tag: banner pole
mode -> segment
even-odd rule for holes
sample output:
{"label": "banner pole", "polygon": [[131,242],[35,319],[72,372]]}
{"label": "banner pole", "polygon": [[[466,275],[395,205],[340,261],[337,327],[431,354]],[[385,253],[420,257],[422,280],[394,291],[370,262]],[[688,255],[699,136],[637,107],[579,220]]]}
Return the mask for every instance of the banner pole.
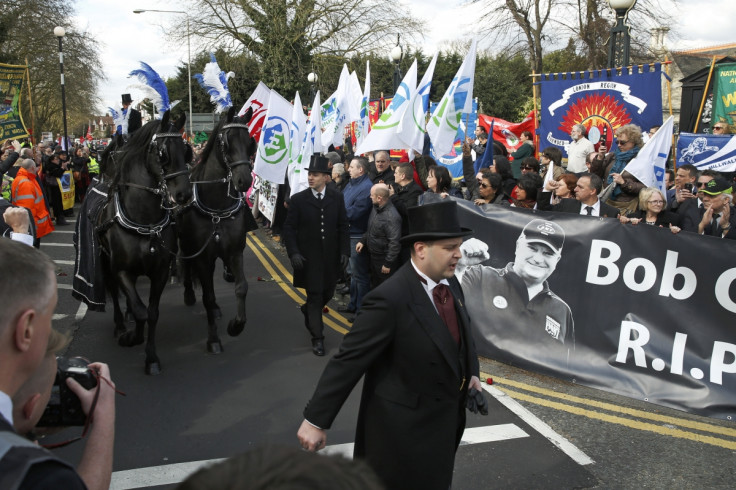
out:
{"label": "banner pole", "polygon": [[[671,83],[669,75],[669,64],[672,62],[669,62],[666,53],[665,55],[665,60],[663,64],[665,64],[665,72],[668,76],[664,78],[667,84],[667,88],[669,108],[669,112],[670,116],[673,116],[672,98]],[[677,161],[676,138],[673,130],[672,138],[673,158],[673,166],[675,173],[677,169]]]}
{"label": "banner pole", "polygon": [[693,132],[697,134],[697,131],[705,101],[708,94],[708,90],[712,76],[713,71],[715,65],[716,57],[714,54],[712,61],[709,73],[708,78],[704,87],[704,92],[702,97],[700,106],[695,125]]}
{"label": "banner pole", "polygon": [[533,97],[534,117],[533,116],[534,123],[534,127],[533,140],[535,151],[535,158],[537,157],[538,151],[538,137],[537,133],[538,127],[538,113],[539,115],[537,104],[537,88],[536,77],[541,76],[540,74],[533,73],[531,74],[532,80]]}
{"label": "banner pole", "polygon": [[[31,118],[31,127],[30,136],[31,144],[35,147],[35,138],[34,134],[35,128],[35,120],[31,95],[31,87],[29,67],[28,61],[26,56],[25,60],[26,76],[26,80],[28,92],[29,103],[29,107]],[[20,115],[20,109],[19,112]]]}

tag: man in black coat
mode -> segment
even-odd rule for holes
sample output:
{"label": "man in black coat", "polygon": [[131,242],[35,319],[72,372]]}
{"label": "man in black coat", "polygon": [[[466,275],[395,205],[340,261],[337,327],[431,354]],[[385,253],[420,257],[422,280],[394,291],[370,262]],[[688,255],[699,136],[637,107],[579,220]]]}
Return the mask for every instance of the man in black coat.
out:
{"label": "man in black coat", "polygon": [[561,185],[567,185],[561,181],[553,181],[547,182],[543,192],[538,194],[537,204],[537,208],[541,210],[564,212],[590,216],[617,218],[620,214],[618,209],[599,200],[598,197],[602,190],[602,180],[599,176],[589,173],[584,173],[579,178],[575,190],[575,198],[562,198],[559,204],[550,205],[550,198],[554,189]]}
{"label": "man in black coat", "polygon": [[[479,378],[479,366],[461,289],[454,275],[463,237],[473,232],[459,226],[456,201],[444,201],[409,209],[410,234],[401,240],[413,244],[411,260],[389,279],[366,295],[353,327],[345,337],[338,353],[330,360],[304,413],[305,418],[297,434],[302,447],[311,451],[322,449],[326,442],[326,433],[355,384],[364,376],[354,449],[354,458],[365,458],[389,489],[447,490],[451,486],[455,454],[465,426],[465,407],[487,413]],[[427,375],[417,382],[419,371]]]}
{"label": "man in black coat", "polygon": [[124,135],[128,135],[131,134],[142,126],[142,121],[140,112],[131,107],[132,99],[130,94],[122,94],[122,108],[121,115],[123,119],[122,124],[118,126],[117,131]]}
{"label": "man in black coat", "polygon": [[324,307],[333,296],[338,277],[347,264],[350,254],[350,242],[347,216],[343,197],[341,193],[326,186],[330,173],[327,159],[319,155],[313,155],[308,170],[308,178],[309,188],[292,196],[286,220],[283,227],[283,238],[294,270],[293,283],[295,287],[305,288],[307,295],[306,305],[302,305],[301,310],[305,318],[305,324],[312,337],[312,347],[315,355],[324,356],[324,343],[322,312]]}
{"label": "man in black coat", "polygon": [[718,177],[706,183],[701,189],[703,207],[697,209],[701,220],[697,224],[697,233],[721,238],[736,239],[736,209],[732,204],[733,199],[731,183],[722,178]]}

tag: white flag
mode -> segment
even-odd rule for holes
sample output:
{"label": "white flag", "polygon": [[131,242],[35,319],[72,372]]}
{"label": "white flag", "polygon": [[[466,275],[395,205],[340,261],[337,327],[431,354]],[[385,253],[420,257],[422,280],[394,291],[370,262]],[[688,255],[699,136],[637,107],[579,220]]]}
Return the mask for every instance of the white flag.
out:
{"label": "white flag", "polygon": [[476,58],[476,41],[473,39],[469,52],[427,124],[427,132],[431,139],[435,154],[442,155],[448,154],[452,149],[463,113],[471,113],[472,107],[474,77]]}
{"label": "white flag", "polygon": [[356,128],[356,146],[361,144],[367,135],[370,128],[369,113],[370,91],[370,75],[369,60],[366,63],[366,71],[365,86],[361,100],[359,120],[355,126]]}
{"label": "white flag", "polygon": [[424,145],[425,125],[426,115],[429,105],[429,97],[433,75],[438,53],[436,53],[431,61],[410,102],[401,120],[398,130],[399,137],[405,144],[407,148],[422,150]]}
{"label": "white flag", "polygon": [[300,178],[304,172],[299,165],[302,145],[306,134],[306,117],[303,110],[299,94],[300,93],[296,92],[291,120],[290,133],[289,156],[289,163],[287,176],[292,194],[301,190],[300,185]]}
{"label": "white flag", "polygon": [[265,120],[271,91],[263,82],[260,82],[256,88],[239,112],[238,116],[243,116],[249,107],[253,108],[253,113],[250,121],[248,125],[250,134],[254,139],[259,140],[261,130]]}
{"label": "white flag", "polygon": [[408,107],[416,88],[417,68],[416,58],[398,88],[388,107],[374,124],[370,132],[363,141],[356,149],[356,154],[363,154],[370,151],[379,150],[402,149],[408,146],[400,139],[397,130],[402,118]]}
{"label": "white flag", "polygon": [[346,65],[344,64],[336,91],[328,98],[322,106],[321,115],[322,126],[324,130],[322,134],[322,143],[326,148],[331,145],[340,146],[343,144],[344,129],[347,119],[349,108],[348,100],[349,82],[350,76]]}
{"label": "white flag", "polygon": [[311,157],[315,153],[319,153],[323,152],[323,148],[320,137],[321,133],[320,93],[318,91],[313,102],[311,112],[305,128],[304,134],[298,158],[295,164],[299,171],[298,176],[299,178],[290,183],[292,195],[308,187],[307,182],[308,171],[304,170],[308,167]]}
{"label": "white flag", "polygon": [[277,184],[283,184],[289,160],[289,144],[292,109],[292,105],[274,90],[271,90],[266,118],[263,125],[254,166],[254,172],[261,178]]}
{"label": "white flag", "polygon": [[670,116],[661,127],[649,140],[642,148],[634,159],[629,162],[624,170],[627,171],[648,187],[653,187],[658,188],[666,197],[666,189],[664,181],[664,177],[668,155],[671,149],[673,132],[673,116]]}
{"label": "white flag", "polygon": [[349,109],[346,123],[351,123],[360,119],[360,108],[363,95],[358,78],[357,74],[354,70],[350,75],[348,88],[349,88],[347,96]]}

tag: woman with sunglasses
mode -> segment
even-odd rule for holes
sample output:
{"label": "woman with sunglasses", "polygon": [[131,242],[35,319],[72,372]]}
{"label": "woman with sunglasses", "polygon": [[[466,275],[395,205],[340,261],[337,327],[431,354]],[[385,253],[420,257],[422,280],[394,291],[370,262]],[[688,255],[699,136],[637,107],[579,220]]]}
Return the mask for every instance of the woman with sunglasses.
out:
{"label": "woman with sunglasses", "polygon": [[724,120],[720,120],[714,124],[713,129],[713,134],[718,135],[731,134],[731,129],[729,124]]}
{"label": "woman with sunglasses", "polygon": [[502,179],[500,174],[493,172],[487,168],[480,171],[477,181],[479,197],[474,200],[474,204],[480,206],[487,204],[492,204],[509,205],[508,197],[503,191],[502,186]]}
{"label": "woman with sunglasses", "polygon": [[[607,203],[621,210],[621,216],[637,209],[639,192],[647,187],[629,172],[624,171],[628,163],[636,157],[643,144],[641,129],[637,125],[628,124],[618,128],[615,133],[617,146],[616,150],[605,156],[606,167],[605,176],[606,174],[605,186],[613,186],[611,196]],[[604,154],[607,149],[602,143],[598,152]]]}
{"label": "woman with sunglasses", "polygon": [[634,225],[645,224],[660,227],[669,228],[673,234],[680,233],[681,216],[673,212],[664,209],[666,202],[664,196],[658,188],[645,188],[640,192],[638,202],[639,202],[638,209],[625,216],[621,215],[619,219],[621,223]]}

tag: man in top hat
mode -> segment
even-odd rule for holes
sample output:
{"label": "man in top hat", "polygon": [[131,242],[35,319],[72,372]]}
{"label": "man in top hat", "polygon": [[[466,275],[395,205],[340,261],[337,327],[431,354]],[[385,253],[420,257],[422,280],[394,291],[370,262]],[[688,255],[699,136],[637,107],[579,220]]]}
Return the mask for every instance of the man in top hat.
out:
{"label": "man in top hat", "polygon": [[350,254],[350,242],[347,216],[343,196],[339,191],[326,186],[331,170],[325,157],[316,154],[312,157],[308,171],[308,188],[292,196],[283,230],[284,242],[294,270],[293,283],[295,287],[305,288],[307,295],[307,302],[300,307],[305,319],[305,324],[311,335],[313,352],[318,356],[325,355],[324,344],[322,312],[324,307],[332,297],[338,278],[348,262]]}
{"label": "man in top hat", "polygon": [[475,339],[480,351],[486,356],[489,352],[511,362],[519,359],[540,365],[567,363],[575,344],[573,318],[569,306],[558,296],[550,290],[547,280],[555,270],[560,259],[565,237],[564,230],[555,222],[535,218],[525,226],[516,242],[515,260],[501,269],[479,264],[489,258],[488,245],[478,239],[472,239],[463,244],[463,257],[458,267],[469,315],[473,318]]}
{"label": "man in top hat", "polygon": [[708,235],[723,238],[736,239],[736,209],[733,205],[732,185],[720,176],[704,184],[700,189],[703,206],[700,210],[701,220],[698,226],[698,232],[703,235]]}
{"label": "man in top hat", "polygon": [[304,412],[305,417],[297,436],[303,448],[312,451],[321,450],[326,444],[326,433],[356,383],[364,376],[363,387],[355,439],[354,458],[365,458],[389,489],[447,490],[451,486],[455,454],[465,427],[465,407],[487,413],[479,378],[479,365],[470,330],[470,320],[465,310],[463,294],[454,274],[464,236],[473,232],[459,226],[456,202],[450,200],[408,208],[409,232],[401,241],[412,244],[411,259],[390,278],[367,294],[351,329],[345,337],[338,353],[329,361]]}
{"label": "man in top hat", "polygon": [[130,94],[122,94],[122,108],[121,113],[122,121],[117,126],[117,132],[123,135],[127,135],[131,134],[142,126],[141,113],[131,107],[132,99]]}

